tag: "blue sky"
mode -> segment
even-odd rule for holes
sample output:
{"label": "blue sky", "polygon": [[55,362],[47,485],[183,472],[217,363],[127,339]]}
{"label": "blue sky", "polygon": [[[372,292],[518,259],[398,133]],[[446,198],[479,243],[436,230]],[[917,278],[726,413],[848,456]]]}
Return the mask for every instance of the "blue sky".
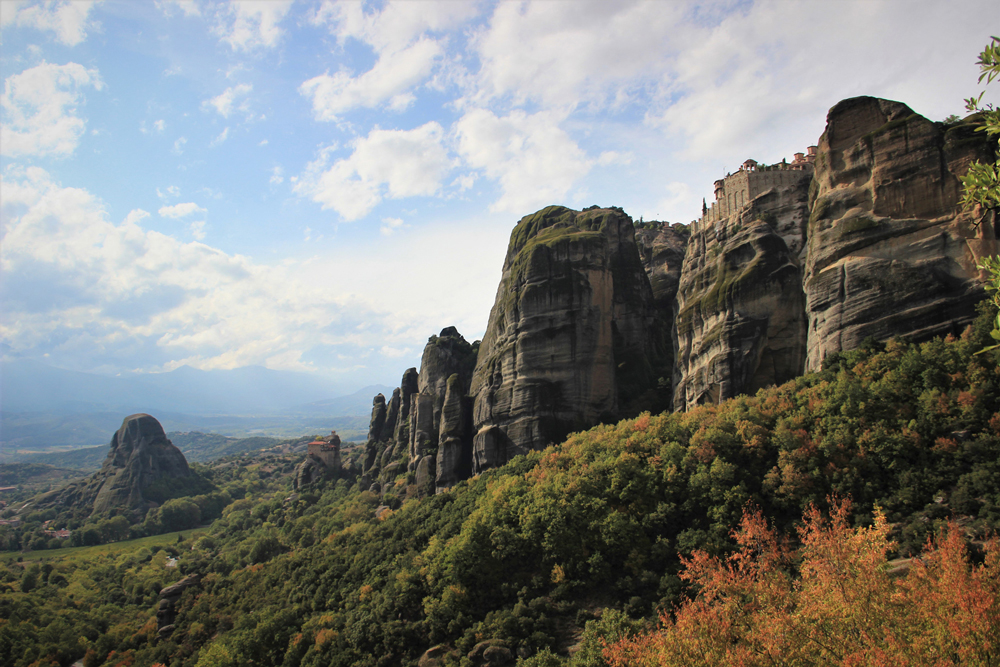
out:
{"label": "blue sky", "polygon": [[776,162],[818,141],[828,109],[842,98],[865,94],[897,99],[933,120],[964,113],[962,99],[978,92],[975,59],[1000,19],[995,1],[802,1],[690,3],[661,1],[425,2],[177,2],[173,1],[29,2],[1,1],[3,91],[0,178],[3,238],[0,250],[0,351],[5,359],[30,358],[65,368],[111,374],[163,372],[185,365],[208,369],[255,365],[325,374],[348,391],[372,383],[396,384],[404,368],[417,365],[426,337],[454,324],[471,341],[484,333],[510,231],[519,218],[549,204],[620,206],[635,218],[690,222],[716,179],[747,158]]}

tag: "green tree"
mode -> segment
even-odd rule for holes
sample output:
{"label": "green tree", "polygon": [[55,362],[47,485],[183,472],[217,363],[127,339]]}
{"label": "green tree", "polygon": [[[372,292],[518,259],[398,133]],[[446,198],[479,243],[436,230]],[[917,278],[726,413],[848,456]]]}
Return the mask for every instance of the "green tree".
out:
{"label": "green tree", "polygon": [[[963,179],[963,205],[967,208],[981,207],[984,220],[988,214],[995,220],[1000,203],[1000,153],[994,152],[994,163],[976,162],[971,164],[967,173]],[[979,268],[990,273],[988,290],[992,292],[992,300],[998,311],[991,336],[999,342],[986,350],[1000,349],[1000,257],[987,257],[980,262]],[[983,124],[977,130],[986,132],[990,136],[1000,135],[1000,111],[991,104],[981,105],[984,90],[977,96],[966,100],[967,109],[982,116]],[[1000,75],[1000,37],[994,37],[981,53],[978,63],[980,67],[980,84],[985,78],[987,85]]]}

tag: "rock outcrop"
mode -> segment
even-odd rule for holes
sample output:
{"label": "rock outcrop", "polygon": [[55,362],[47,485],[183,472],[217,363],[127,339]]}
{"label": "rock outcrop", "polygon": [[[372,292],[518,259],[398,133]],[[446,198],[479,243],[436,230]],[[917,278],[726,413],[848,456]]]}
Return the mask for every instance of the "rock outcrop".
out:
{"label": "rock outcrop", "polygon": [[657,378],[670,374],[651,334],[658,321],[649,280],[642,265],[636,245],[632,220],[619,209],[592,209],[579,212],[554,205],[522,219],[513,230],[498,291],[480,351],[472,383],[474,429],[473,472],[501,465],[516,455],[562,440],[569,432],[614,419],[655,390]]}
{"label": "rock outcrop", "polygon": [[731,215],[716,221],[702,220],[691,225],[690,237],[679,282],[675,328],[678,347],[675,363],[673,400],[676,411],[707,402],[715,403],[740,394],[791,379],[801,373],[805,353],[806,333],[801,263],[798,254],[804,246],[803,226],[808,217],[807,198],[811,170],[789,171],[789,177],[770,186]]}
{"label": "rock outcrop", "polygon": [[151,499],[146,497],[146,491],[156,483],[189,477],[191,472],[184,456],[166,437],[164,430],[157,420],[148,414],[135,414],[124,419],[122,426],[112,438],[108,455],[97,476],[104,477],[94,501],[94,513],[104,512],[116,507],[140,508],[148,504]]}
{"label": "rock outcrop", "polygon": [[677,343],[675,333],[675,321],[677,314],[677,296],[684,259],[690,239],[691,229],[686,225],[657,222],[641,222],[636,225],[635,237],[641,260],[650,282],[653,298],[653,306],[659,320],[650,333],[663,367],[669,371],[657,379],[657,388],[660,394],[658,404],[649,406],[654,409],[670,406],[670,400],[673,394],[673,371]]}
{"label": "rock outcrop", "polygon": [[959,212],[960,178],[972,160],[991,160],[994,156],[984,133],[975,133],[972,121],[947,128],[923,118],[901,103],[867,97],[844,100],[831,109],[819,146],[808,231],[808,250],[804,279],[809,334],[806,370],[819,368],[826,354],[855,347],[869,335],[881,340],[897,335],[918,339],[958,332],[974,318],[974,304],[984,296],[975,263],[983,256],[997,253],[996,230],[990,223],[976,227],[972,212]]}
{"label": "rock outcrop", "polygon": [[446,327],[438,335],[430,337],[422,355],[420,373],[414,368],[407,369],[387,406],[383,394],[374,398],[366,452],[365,469],[369,479],[378,478],[383,493],[391,489],[395,478],[404,472],[408,473],[407,493],[430,494],[443,490],[468,477],[471,469],[471,403],[468,392],[480,342],[469,343],[454,327]]}
{"label": "rock outcrop", "polygon": [[298,490],[320,479],[327,479],[335,477],[341,473],[341,464],[340,451],[341,439],[335,430],[330,435],[307,443],[307,453],[303,461],[296,466],[294,477],[294,489]]}
{"label": "rock outcrop", "polygon": [[150,509],[171,498],[208,493],[215,489],[211,483],[190,469],[182,452],[167,439],[163,428],[155,418],[147,414],[136,414],[125,418],[120,428],[112,437],[108,454],[100,470],[89,477],[44,494],[35,500],[35,507],[90,507],[92,516],[113,510],[129,510],[137,521]]}
{"label": "rock outcrop", "polygon": [[792,161],[763,166],[752,160],[714,184],[716,199],[691,226],[634,222],[619,209],[549,207],[521,219],[512,232],[494,305],[478,354],[452,327],[444,330],[425,348],[420,375],[410,368],[388,405],[378,396],[373,411],[365,481],[386,491],[406,466],[408,488],[445,490],[461,479],[563,439],[570,432],[646,410],[682,410],[778,384],[820,366],[825,355],[857,346],[865,337],[922,339],[959,331],[972,320],[983,291],[977,260],[998,253],[996,218],[959,211],[960,178],[972,160],[993,160],[997,141],[975,131],[976,117],[947,126],[927,120],[900,103],[863,97],[843,101],[831,109],[822,139]]}
{"label": "rock outcrop", "polygon": [[439,335],[430,337],[422,355],[417,394],[412,398],[411,411],[414,426],[412,433],[410,451],[409,468],[417,473],[416,483],[421,493],[448,488],[469,475],[472,443],[470,412],[471,402],[466,398],[476,361],[479,345],[478,341],[471,344],[453,327],[445,327]]}
{"label": "rock outcrop", "polygon": [[172,634],[177,613],[176,606],[184,590],[200,583],[200,575],[194,574],[186,577],[172,585],[161,589],[159,595],[160,599],[156,613],[159,637],[164,638],[168,637]]}

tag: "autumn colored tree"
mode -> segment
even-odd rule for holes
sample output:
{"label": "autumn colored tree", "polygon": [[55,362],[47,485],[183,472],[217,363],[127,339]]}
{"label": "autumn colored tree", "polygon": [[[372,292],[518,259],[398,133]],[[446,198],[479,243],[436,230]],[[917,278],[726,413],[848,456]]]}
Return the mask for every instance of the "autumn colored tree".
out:
{"label": "autumn colored tree", "polygon": [[1000,647],[1000,545],[995,538],[986,543],[983,563],[971,564],[961,528],[952,523],[929,542],[922,557],[910,560],[908,575],[896,577],[885,556],[894,547],[888,536],[890,527],[878,511],[872,526],[854,528],[849,524],[850,503],[834,501],[828,519],[813,506],[803,515],[799,549],[790,550],[757,510],[747,511],[735,536],[739,549],[724,559],[699,551],[684,561],[683,577],[699,590],[695,598],[680,605],[673,614],[663,613],[659,630],[618,641],[605,649],[605,659],[615,667],[690,665],[730,665],[746,667],[761,665],[950,665],[985,666],[999,664]]}

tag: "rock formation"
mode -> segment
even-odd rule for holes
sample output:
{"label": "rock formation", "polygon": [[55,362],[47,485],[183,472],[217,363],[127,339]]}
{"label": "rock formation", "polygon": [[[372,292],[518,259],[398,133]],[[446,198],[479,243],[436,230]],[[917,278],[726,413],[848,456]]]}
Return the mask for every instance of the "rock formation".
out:
{"label": "rock formation", "polygon": [[365,481],[385,492],[406,469],[409,488],[445,490],[463,478],[563,439],[568,433],[643,410],[684,409],[781,383],[820,365],[827,354],[857,346],[865,337],[922,339],[960,330],[972,319],[983,293],[976,261],[998,252],[996,216],[977,226],[973,214],[958,211],[959,180],[972,160],[992,160],[997,142],[975,131],[975,117],[949,126],[926,120],[898,102],[856,97],[831,108],[824,137],[792,161],[765,166],[751,160],[715,184],[716,199],[691,226],[633,222],[621,209],[593,207],[580,212],[553,205],[521,219],[512,232],[487,330],[477,353],[452,327],[429,339],[419,374],[410,368],[388,404],[378,395],[373,409]]}
{"label": "rock formation", "polygon": [[136,414],[125,418],[120,429],[112,436],[109,452],[100,470],[84,480],[72,483],[36,498],[37,507],[90,507],[94,515],[114,509],[133,510],[139,519],[148,509],[170,498],[209,492],[214,488],[209,482],[191,471],[183,454],[167,439],[160,423],[149,414]]}
{"label": "rock formation", "polygon": [[[946,333],[957,333],[974,318],[976,304],[983,296],[976,260],[997,251],[996,230],[992,224],[974,225],[973,214],[959,211],[960,178],[971,160],[991,159],[988,142],[970,120],[948,128],[923,118],[901,103],[862,97],[842,101],[829,112],[827,126],[811,162],[776,165],[763,172],[750,160],[741,173],[744,179],[769,180],[770,187],[745,201],[720,198],[712,213],[693,224],[678,291],[674,408],[680,410],[704,402],[715,402],[819,368],[826,354],[855,347],[870,335],[882,341],[896,335],[919,340]],[[716,183],[724,191],[731,178]]]}
{"label": "rock formation", "polygon": [[159,638],[166,638],[172,634],[177,613],[176,605],[185,589],[198,585],[200,581],[200,575],[194,574],[186,577],[172,585],[161,589],[159,594],[160,598],[156,613]]}
{"label": "rock formation", "polygon": [[307,444],[307,454],[303,461],[296,466],[294,478],[294,489],[298,490],[311,483],[321,478],[330,478],[339,475],[341,471],[340,446],[342,441],[335,431],[331,431],[330,436],[318,439]]}
{"label": "rock formation", "polygon": [[478,341],[471,344],[453,327],[446,327],[436,336],[431,336],[423,352],[420,373],[415,368],[407,369],[387,408],[383,394],[374,398],[366,452],[365,469],[369,479],[378,478],[382,492],[388,491],[395,477],[404,472],[410,473],[410,480],[419,494],[427,494],[448,488],[468,476],[471,469],[471,401],[467,395],[478,351]]}
{"label": "rock formation", "polygon": [[466,398],[476,361],[479,346],[478,341],[471,344],[453,327],[448,327],[429,339],[422,356],[417,393],[412,404],[413,426],[410,451],[409,468],[417,473],[416,483],[421,492],[448,488],[469,475],[471,456],[471,402]]}
{"label": "rock formation", "polygon": [[650,282],[653,298],[653,306],[660,319],[651,334],[666,373],[657,380],[657,388],[663,395],[651,409],[662,409],[670,406],[670,398],[673,394],[673,370],[676,349],[675,320],[677,313],[677,296],[683,264],[690,238],[690,228],[684,225],[655,222],[645,223],[641,222],[636,225],[635,237],[641,260]]}
{"label": "rock formation", "polygon": [[157,420],[148,414],[137,414],[125,418],[121,427],[112,438],[108,455],[97,476],[104,478],[94,500],[94,513],[100,513],[115,507],[142,508],[152,500],[146,497],[147,490],[155,483],[167,480],[176,480],[190,476],[191,472],[184,456],[166,437],[163,428]]}
{"label": "rock formation", "polygon": [[844,100],[830,110],[817,157],[813,200],[807,233],[809,246],[804,279],[809,332],[806,370],[819,368],[826,354],[855,347],[869,335],[882,340],[898,334],[918,339],[958,332],[974,318],[974,304],[983,297],[976,260],[997,252],[996,231],[989,223],[975,228],[972,212],[959,212],[960,178],[972,160],[990,160],[993,156],[986,139],[969,121],[947,129],[920,116],[901,103],[867,97]]}
{"label": "rock formation", "polygon": [[806,333],[800,262],[797,252],[803,247],[802,227],[808,216],[807,195],[811,171],[798,171],[783,183],[776,183],[729,216],[713,222],[703,220],[691,225],[691,233],[679,284],[675,327],[678,345],[674,382],[674,409],[681,410],[704,402],[716,402],[769,385],[781,383],[800,374],[804,358]]}
{"label": "rock formation", "polygon": [[619,209],[592,209],[580,212],[554,205],[522,219],[513,230],[498,291],[479,354],[470,392],[474,398],[473,472],[500,465],[516,455],[560,441],[569,432],[621,416],[624,407],[641,401],[663,375],[670,376],[651,334],[658,320],[653,304],[652,291],[636,246],[632,220]]}

